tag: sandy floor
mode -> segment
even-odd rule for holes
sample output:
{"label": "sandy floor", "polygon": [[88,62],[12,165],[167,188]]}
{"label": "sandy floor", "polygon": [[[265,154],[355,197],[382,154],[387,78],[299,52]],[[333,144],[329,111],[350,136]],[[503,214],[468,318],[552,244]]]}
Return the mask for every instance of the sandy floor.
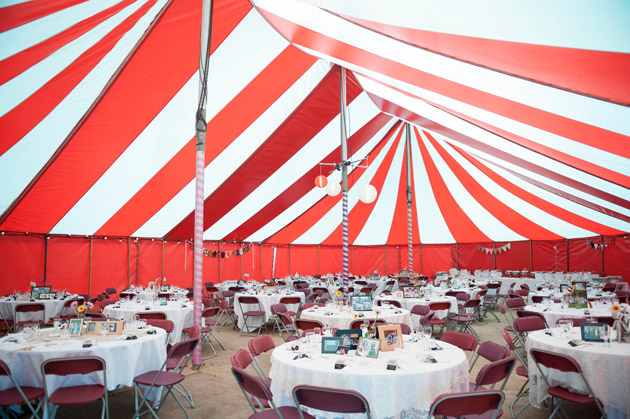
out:
{"label": "sandy floor", "polygon": [[[192,409],[186,404],[189,415],[193,418],[247,418],[252,412],[231,374],[229,357],[239,348],[247,348],[247,341],[255,335],[241,336],[230,327],[216,333],[227,349],[222,351],[217,344],[218,356],[204,361],[199,371],[187,370],[184,383],[194,396],[196,406]],[[111,395],[109,401],[111,418],[131,418],[134,412],[134,391],[128,388]],[[58,408],[57,418],[100,418],[100,402],[83,406]],[[487,325],[474,327],[481,336],[481,341],[491,340],[504,345],[500,332],[506,322],[497,323],[491,315]],[[525,380],[513,373],[505,389],[506,399],[503,417],[510,418],[509,407]],[[569,405],[565,409],[571,418],[599,418],[596,408],[573,405]],[[159,412],[160,418],[178,418],[185,417],[184,413],[173,399],[169,397]],[[529,406],[519,418],[545,418],[550,414],[548,409],[536,409]],[[479,361],[470,376],[474,377],[483,363]],[[516,406],[515,412],[527,402],[524,396]],[[282,343],[282,339],[273,333],[273,337],[277,344]],[[204,355],[209,355],[210,350],[204,346]],[[270,363],[266,362],[264,366],[268,372]]]}

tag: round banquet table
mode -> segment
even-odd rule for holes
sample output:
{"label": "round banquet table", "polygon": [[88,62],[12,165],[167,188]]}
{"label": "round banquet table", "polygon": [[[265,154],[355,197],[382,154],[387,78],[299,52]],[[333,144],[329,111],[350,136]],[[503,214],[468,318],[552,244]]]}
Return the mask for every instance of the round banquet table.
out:
{"label": "round banquet table", "polygon": [[[354,390],[359,391],[369,402],[373,418],[425,418],[435,397],[443,393],[467,391],[469,378],[469,365],[465,354],[461,349],[443,342],[438,343],[444,350],[434,351],[422,351],[420,343],[413,343],[405,339],[405,346],[409,352],[402,355],[399,368],[395,371],[385,369],[389,360],[397,356],[394,352],[380,352],[377,358],[365,358],[366,365],[362,365],[363,360],[350,351],[350,355],[321,354],[320,344],[308,345],[307,351],[311,358],[294,360],[296,353],[290,350],[297,342],[291,342],[278,346],[271,355],[270,377],[272,381],[271,388],[276,403],[281,406],[293,405],[292,390],[297,384],[304,384]],[[340,359],[346,360],[348,366],[340,370],[334,369],[334,363]],[[430,354],[439,362],[427,363],[422,360],[423,355]],[[339,414],[327,414],[323,412],[317,412],[318,417],[322,414],[326,417],[339,417]],[[353,416],[344,414],[344,419]]]}
{"label": "round banquet table", "polygon": [[534,304],[525,306],[523,310],[541,313],[544,317],[549,327],[554,327],[558,319],[564,318],[587,317],[612,316],[611,305],[605,305],[588,309],[568,308],[562,308],[560,303],[545,304],[541,303],[542,304]]}
{"label": "round banquet table", "polygon": [[449,302],[451,305],[449,310],[439,310],[435,312],[435,318],[442,319],[446,318],[450,312],[451,313],[458,314],[458,305],[456,297],[449,296],[433,295],[428,298],[398,298],[392,295],[393,296],[380,296],[374,299],[376,300],[396,300],[400,302],[402,307],[403,308],[410,311],[416,305],[428,305],[435,302]]}
{"label": "round banquet table", "polygon": [[[113,391],[118,385],[132,386],[134,377],[146,372],[159,369],[166,358],[165,331],[156,327],[156,334],[149,335],[144,331],[135,332],[139,338],[132,340],[123,340],[123,335],[113,335],[103,336],[89,334],[62,340],[52,328],[41,330],[41,340],[30,342],[25,342],[20,333],[3,337],[0,341],[0,359],[4,360],[11,368],[14,377],[21,386],[33,386],[42,387],[43,383],[40,368],[43,361],[53,358],[77,356],[98,356],[104,359],[106,363],[106,376],[108,390]],[[93,381],[81,376],[71,375],[66,377],[50,377],[47,381],[50,392],[61,386],[76,385]],[[96,343],[91,348],[83,348],[82,345],[87,338],[93,339]],[[11,384],[9,380],[1,380],[0,385],[0,390],[8,388]],[[13,337],[18,337],[17,343],[8,342]]]}
{"label": "round banquet table", "polygon": [[[571,356],[577,360],[580,365],[589,384],[605,408],[610,418],[617,418],[630,417],[630,399],[629,395],[630,381],[630,344],[614,342],[609,343],[585,342],[575,348],[567,344],[570,339],[580,339],[580,328],[574,327],[569,337],[563,337],[557,330],[553,330],[551,337],[543,331],[529,332],[527,339],[526,346],[528,353],[531,348],[537,348],[565,354]],[[530,383],[529,399],[533,406],[539,407],[542,401],[547,398],[546,385],[529,354],[528,363]],[[560,384],[567,385],[574,391],[584,391],[581,379],[573,374],[569,375],[552,370],[550,380],[552,385]]]}
{"label": "round banquet table", "polygon": [[[302,311],[300,319],[315,320],[322,322],[325,326],[337,329],[349,329],[351,324],[355,319],[352,312],[333,310],[329,310],[325,308],[311,308]],[[365,311],[355,312],[355,314],[362,314],[364,317],[357,317],[358,320],[365,319],[372,319],[376,318],[383,319],[389,323],[404,323],[412,328],[412,323],[409,310],[394,308],[379,308],[380,311],[377,317],[377,312],[373,311]]]}
{"label": "round banquet table", "polygon": [[126,322],[132,322],[136,313],[148,311],[153,312],[164,312],[169,320],[173,321],[174,325],[174,329],[169,338],[169,343],[173,344],[182,340],[182,329],[192,327],[193,323],[193,302],[183,303],[172,301],[168,301],[166,306],[152,303],[124,302],[120,304],[114,304],[106,306],[103,310],[103,314],[109,318],[123,320]]}
{"label": "round banquet table", "polygon": [[[533,304],[533,296],[539,296],[544,298],[557,299],[561,299],[563,295],[562,294],[559,289],[554,289],[544,288],[541,290],[528,293],[528,300],[529,304]],[[601,288],[597,288],[587,287],[587,299],[599,299],[610,300],[618,298],[615,293],[611,292],[602,292]]]}
{"label": "round banquet table", "polygon": [[[259,310],[255,305],[243,304],[242,308],[239,302],[241,296],[254,296],[258,298],[261,306],[265,313],[265,317],[264,321],[266,323],[271,316],[271,305],[279,303],[281,298],[289,296],[296,297],[300,297],[302,304],[305,300],[305,294],[300,292],[281,292],[267,295],[247,293],[239,293],[235,294],[234,305],[234,310],[238,317],[238,327],[243,331],[245,331],[244,317],[242,315],[243,310],[247,311],[252,310]],[[264,322],[258,317],[256,318],[251,318],[248,318],[248,325],[250,330],[260,327]]]}
{"label": "round banquet table", "polygon": [[[46,321],[56,315],[60,314],[66,300],[58,299],[52,299],[36,300],[32,301],[28,300],[24,301],[20,301],[1,299],[0,302],[0,318],[9,320],[13,320],[15,307],[20,304],[44,304],[45,310],[45,317]],[[27,312],[23,315],[21,314],[19,318],[21,320],[27,318]]]}

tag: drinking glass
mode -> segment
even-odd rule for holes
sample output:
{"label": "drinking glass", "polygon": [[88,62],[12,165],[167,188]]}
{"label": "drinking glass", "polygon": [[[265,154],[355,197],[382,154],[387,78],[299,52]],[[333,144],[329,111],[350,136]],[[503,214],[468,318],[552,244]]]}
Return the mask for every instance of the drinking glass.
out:
{"label": "drinking glass", "polygon": [[323,328],[317,327],[315,328],[314,329],[314,335],[315,343],[321,343],[322,329]]}
{"label": "drinking glass", "polygon": [[610,342],[611,335],[611,331],[609,325],[605,324],[607,325],[604,325],[604,328],[602,337],[604,341],[604,346],[609,346]]}
{"label": "drinking glass", "polygon": [[571,320],[566,319],[562,319],[557,322],[557,325],[561,331],[564,337],[569,337],[569,334],[573,326],[573,324]]}
{"label": "drinking glass", "polygon": [[60,325],[61,323],[61,319],[59,315],[55,315],[53,319],[53,325],[55,330],[59,330]]}
{"label": "drinking glass", "polygon": [[306,339],[306,341],[309,345],[314,343],[314,332],[312,331],[308,331],[305,333]]}

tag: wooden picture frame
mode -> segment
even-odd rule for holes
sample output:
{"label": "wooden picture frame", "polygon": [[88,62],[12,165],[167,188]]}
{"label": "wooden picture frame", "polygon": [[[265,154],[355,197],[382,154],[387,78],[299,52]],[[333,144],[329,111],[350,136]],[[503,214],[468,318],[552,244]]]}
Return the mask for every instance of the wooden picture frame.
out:
{"label": "wooden picture frame", "polygon": [[337,348],[341,345],[342,341],[342,337],[322,337],[321,346],[321,354],[334,354],[337,352]]}
{"label": "wooden picture frame", "polygon": [[107,335],[112,334],[122,334],[123,332],[123,321],[111,321],[107,320],[109,321],[101,321],[99,327],[99,333],[105,328],[109,329]]}
{"label": "wooden picture frame", "polygon": [[100,323],[102,322],[96,321],[86,321],[85,324],[86,324],[86,328],[85,333],[88,334],[96,334],[100,333]]}
{"label": "wooden picture frame", "polygon": [[359,340],[358,346],[355,354],[358,356],[363,356],[364,342],[368,342],[367,345],[369,345],[365,349],[366,357],[371,358],[377,358],[380,350],[380,340],[372,338],[361,337]]}
{"label": "wooden picture frame", "polygon": [[70,319],[68,323],[68,330],[70,334],[70,336],[80,336],[82,332],[83,324],[84,319],[81,319],[77,318],[75,319]]}
{"label": "wooden picture frame", "polygon": [[337,330],[335,333],[336,337],[340,337],[342,341],[340,346],[347,346],[351,349],[356,349],[358,344],[359,339],[362,337],[362,329],[347,329],[345,330]]}
{"label": "wooden picture frame", "polygon": [[279,290],[278,286],[265,286],[264,285],[263,290],[264,295],[271,295],[279,292]]}
{"label": "wooden picture frame", "polygon": [[397,340],[401,344],[400,348],[404,347],[404,342],[401,327],[399,324],[394,325],[377,325],[380,343],[380,351],[394,351]]}

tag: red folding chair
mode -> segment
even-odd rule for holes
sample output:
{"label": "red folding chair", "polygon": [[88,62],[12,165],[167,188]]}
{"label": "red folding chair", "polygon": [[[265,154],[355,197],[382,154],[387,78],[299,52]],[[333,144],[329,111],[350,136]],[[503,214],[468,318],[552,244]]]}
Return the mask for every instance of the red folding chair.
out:
{"label": "red folding chair", "polygon": [[502,407],[505,397],[503,392],[498,390],[490,390],[486,391],[476,391],[460,393],[448,393],[440,395],[433,401],[428,417],[436,417],[440,416],[460,418],[470,416],[481,417],[481,415],[490,419],[495,419],[502,415]]}
{"label": "red folding chair", "polygon": [[[451,307],[451,303],[448,301],[440,301],[436,302],[430,302],[429,305],[430,310],[434,312],[445,310],[448,311]],[[440,329],[438,335],[442,334],[446,325],[446,318],[440,319],[434,316],[429,322],[433,330],[433,326],[439,325]]]}
{"label": "red folding chair", "polygon": [[63,306],[59,314],[61,319],[66,321],[75,318],[77,318],[78,314],[76,308],[72,307],[73,303],[76,303],[76,306],[83,304],[85,300],[82,298],[76,298],[72,299],[69,299],[65,301]]}
{"label": "red folding chair", "polygon": [[315,418],[309,414],[302,411],[302,406],[322,411],[346,414],[365,414],[368,419],[372,418],[368,400],[360,393],[354,390],[341,389],[308,385],[297,385],[293,390],[293,399],[298,411],[300,418]]}
{"label": "red folding chair", "polygon": [[156,319],[167,320],[167,316],[166,313],[157,311],[141,311],[135,313],[134,318],[136,315],[139,319],[143,319],[147,320],[152,319]]}
{"label": "red folding chair", "polygon": [[[54,418],[59,406],[64,406],[90,403],[100,399],[102,402],[102,409],[101,418],[109,418],[106,375],[106,363],[102,358],[95,356],[81,356],[77,357],[53,358],[43,362],[41,366],[45,396],[44,409],[50,419]],[[60,387],[51,392],[47,384],[47,377],[52,375],[57,376],[65,376],[78,374],[87,376],[101,371],[102,379],[102,384],[99,382],[92,384],[84,384],[73,386]]]}
{"label": "red folding chair", "polygon": [[[204,324],[200,329],[200,336],[202,344],[202,348],[204,343],[211,349],[212,355],[207,356],[202,358],[204,360],[217,356],[217,353],[210,339],[212,338],[215,339],[222,349],[225,350],[225,348],[221,341],[213,334],[213,330],[211,326],[217,324],[216,318],[217,318],[221,307],[212,307],[204,309],[202,313],[202,317]],[[190,328],[186,328],[182,331],[187,334],[190,330]]]}
{"label": "red folding chair", "polygon": [[[263,326],[264,326],[266,331],[266,314],[258,298],[254,296],[249,296],[241,295],[238,299],[238,303],[241,310],[241,314],[243,317],[244,326],[240,329],[245,331],[247,334],[257,329],[259,335]],[[250,330],[250,327],[254,327],[248,324],[248,320],[252,318],[261,318],[261,325]],[[255,308],[249,308],[244,306],[250,306]],[[239,335],[242,336],[242,331]]]}
{"label": "red folding chair", "polygon": [[516,398],[510,405],[510,410],[513,418],[517,418],[527,407],[531,405],[531,402],[527,401],[527,402],[519,411],[515,416],[513,408],[520,398],[529,393],[529,377],[528,373],[527,362],[516,349],[516,347],[510,335],[506,330],[502,330],[502,335],[507,344],[507,346],[515,355],[519,360],[521,365],[516,367],[515,371],[517,375],[526,378],[526,382],[522,386],[517,394]]}
{"label": "red folding chair", "polygon": [[[243,349],[238,349],[230,358],[231,363],[232,367],[236,367],[244,370],[253,363],[253,359],[249,352]],[[257,408],[264,409],[272,407],[267,400],[261,400],[254,396],[251,396],[248,401],[254,404]],[[267,382],[267,380],[264,381]]]}
{"label": "red folding chair", "polygon": [[471,390],[486,390],[486,386],[492,386],[489,388],[493,388],[497,383],[502,382],[500,390],[504,389],[511,374],[511,372],[514,367],[516,359],[513,356],[493,362],[489,363],[483,366],[478,373],[475,381],[470,383]]}
{"label": "red folding chair", "polygon": [[[0,391],[0,408],[6,409],[13,405],[18,405],[25,404],[30,411],[33,417],[39,419],[38,413],[44,400],[45,393],[43,388],[27,386],[20,386],[13,377],[9,367],[4,361],[0,360],[0,376],[5,376],[9,378],[13,387],[10,387]],[[0,415],[4,418],[9,418],[9,414],[0,410]],[[40,400],[36,407],[34,409],[32,402]]]}
{"label": "red folding chair", "polygon": [[[531,348],[530,354],[547,387],[547,393],[552,397],[552,401],[550,405],[551,412],[549,419],[553,418],[561,409],[565,417],[568,417],[562,406],[565,401],[582,404],[595,404],[605,419],[607,415],[601,403],[597,398],[586,378],[579,364],[573,357],[560,353],[535,348]],[[550,370],[557,370],[566,373],[574,373],[580,376],[587,394],[579,393],[575,392],[570,388],[559,385],[552,386],[549,381]],[[559,401],[555,406],[553,401]],[[544,371],[542,367],[547,367]]]}
{"label": "red folding chair", "polygon": [[164,319],[155,319],[149,318],[151,319],[146,319],[146,324],[150,326],[157,327],[161,328],[161,329],[165,330],[166,334],[165,344],[168,345],[170,336],[174,329],[174,322],[170,320]]}
{"label": "red folding chair", "polygon": [[[167,366],[170,359],[177,359],[179,365],[184,365],[199,342],[199,337],[175,343],[168,353],[167,358],[159,370],[149,371],[134,378],[135,406],[135,410],[134,419],[149,412],[157,419],[157,413],[170,393],[184,412],[187,418],[190,419],[189,415],[184,406],[172,391],[176,385],[182,383],[186,376],[181,373],[182,366],[178,371],[167,371]],[[155,408],[147,397],[155,388],[162,388],[166,390],[156,408]],[[141,411],[144,405],[148,408],[144,411]],[[141,386],[145,388],[143,392]]]}
{"label": "red folding chair", "polygon": [[248,341],[248,347],[254,361],[252,365],[257,374],[263,379],[270,385],[271,381],[268,376],[264,371],[258,359],[258,356],[266,352],[272,351],[275,347],[274,341],[267,335],[260,335]]}
{"label": "red folding chair", "polygon": [[471,361],[474,355],[477,348],[478,341],[477,337],[471,334],[461,332],[453,331],[445,331],[440,338],[440,342],[441,341],[451,344],[465,351],[470,351],[469,362]]}
{"label": "red folding chair", "polygon": [[[300,418],[299,413],[297,408],[292,406],[277,407],[273,401],[273,396],[269,387],[265,381],[260,378],[250,374],[240,368],[232,366],[232,373],[245,397],[248,401],[254,413],[248,419],[268,419],[272,418],[295,419]],[[257,407],[252,401],[252,397],[258,400],[262,403],[267,403],[271,408],[266,410],[262,409],[259,404]],[[260,413],[257,409],[261,409]]]}
{"label": "red folding chair", "polygon": [[294,323],[297,330],[300,335],[304,336],[307,331],[312,331],[316,328],[322,328],[323,330],[324,324],[317,320],[296,319]]}
{"label": "red folding chair", "polygon": [[503,346],[491,341],[483,341],[480,345],[476,352],[476,356],[470,366],[470,372],[479,358],[482,357],[491,362],[494,362],[499,360],[504,359],[510,356],[510,350],[504,346]]}
{"label": "red folding chair", "polygon": [[297,296],[283,296],[279,302],[286,305],[288,312],[289,316],[295,318],[298,314],[300,312],[301,298]]}
{"label": "red folding chair", "polygon": [[13,320],[14,318],[14,328],[16,332],[25,326],[31,326],[35,324],[41,325],[47,322],[45,314],[45,305],[42,303],[23,303],[15,306]]}
{"label": "red folding chair", "polygon": [[297,327],[296,329],[295,325],[295,320],[287,314],[283,313],[279,313],[278,316],[281,323],[279,327],[279,333],[280,337],[282,337],[285,342],[290,341],[294,341],[299,339]]}

